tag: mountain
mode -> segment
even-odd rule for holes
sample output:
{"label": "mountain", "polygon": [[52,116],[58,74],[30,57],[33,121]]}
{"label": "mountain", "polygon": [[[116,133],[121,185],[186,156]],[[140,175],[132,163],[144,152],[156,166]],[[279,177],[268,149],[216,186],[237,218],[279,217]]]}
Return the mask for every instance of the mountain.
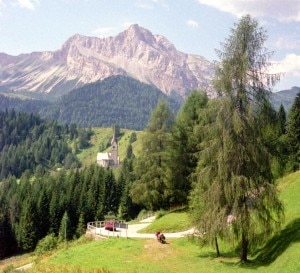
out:
{"label": "mountain", "polygon": [[182,103],[180,99],[172,96],[168,96],[152,85],[142,83],[132,78],[123,76],[113,76],[100,81],[85,85],[63,96],[54,104],[41,110],[40,114],[43,118],[56,120],[61,123],[70,124],[75,123],[82,127],[110,127],[114,124],[118,124],[122,128],[138,130],[143,130],[148,123],[151,112],[156,107],[159,100],[164,100],[176,115]]}
{"label": "mountain", "polygon": [[204,89],[212,96],[211,78],[214,72],[214,66],[202,56],[186,54],[176,50],[175,46],[164,37],[160,35],[153,35],[150,31],[135,24],[123,32],[114,37],[103,38],[89,37],[77,34],[69,38],[58,51],[35,52],[16,56],[11,56],[0,52],[0,89],[7,88],[13,91],[27,91],[45,93],[59,96],[85,84],[98,81],[114,75],[128,76],[145,83],[153,85],[167,94],[174,92],[185,98],[192,89]]}
{"label": "mountain", "polygon": [[280,106],[281,103],[285,108],[286,111],[288,111],[292,105],[294,101],[295,98],[300,91],[300,87],[292,87],[291,89],[285,90],[280,91],[275,93],[272,93],[270,100],[271,102],[277,110]]}

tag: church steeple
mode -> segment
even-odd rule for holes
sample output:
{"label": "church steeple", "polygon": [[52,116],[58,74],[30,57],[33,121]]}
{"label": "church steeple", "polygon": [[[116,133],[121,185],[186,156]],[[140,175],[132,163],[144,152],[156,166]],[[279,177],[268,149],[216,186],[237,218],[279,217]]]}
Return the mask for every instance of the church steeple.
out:
{"label": "church steeple", "polygon": [[114,126],[113,138],[112,136],[111,145],[111,150],[110,155],[111,159],[114,163],[112,164],[117,165],[119,165],[118,147],[118,142],[117,140],[115,127]]}

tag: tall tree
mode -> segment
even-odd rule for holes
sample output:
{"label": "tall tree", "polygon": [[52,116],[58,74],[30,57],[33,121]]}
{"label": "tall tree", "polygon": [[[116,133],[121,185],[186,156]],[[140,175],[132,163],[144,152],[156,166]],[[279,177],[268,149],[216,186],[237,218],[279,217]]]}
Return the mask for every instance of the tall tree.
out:
{"label": "tall tree", "polygon": [[143,205],[149,209],[154,210],[169,206],[168,200],[170,197],[166,190],[166,172],[168,160],[168,156],[167,151],[170,145],[170,134],[174,119],[172,113],[165,102],[160,101],[155,109],[152,113],[142,141],[142,146],[143,152],[141,157],[137,159],[137,164],[135,168],[138,180],[134,182],[131,191],[132,200],[138,204]]}
{"label": "tall tree", "polygon": [[61,220],[59,231],[58,237],[60,241],[67,241],[71,239],[72,239],[71,227],[69,217],[67,212],[65,211],[63,216]]}
{"label": "tall tree", "polygon": [[174,205],[181,205],[187,203],[187,197],[191,189],[191,174],[194,172],[197,165],[199,149],[199,142],[201,142],[201,137],[197,129],[198,129],[199,125],[204,117],[204,113],[203,110],[207,107],[208,99],[206,93],[197,91],[192,91],[189,95],[185,103],[181,109],[175,121],[175,124],[172,132],[169,151],[170,155],[169,165],[167,175],[168,175],[167,186],[171,196],[172,196],[171,201]]}
{"label": "tall tree", "polygon": [[24,205],[24,207],[22,211],[18,230],[19,232],[19,243],[21,248],[26,251],[30,251],[34,249],[38,241],[38,229],[37,214],[37,210],[35,205],[33,201],[30,197],[28,197]]}
{"label": "tall tree", "polygon": [[[272,176],[269,156],[263,142],[257,111],[268,96],[268,92],[274,83],[279,79],[279,75],[271,75],[266,73],[268,66],[267,60],[272,56],[263,46],[266,39],[266,31],[258,26],[258,22],[247,15],[241,18],[238,24],[231,30],[231,34],[223,45],[223,49],[218,52],[221,61],[216,72],[216,77],[214,83],[216,89],[222,97],[222,105],[219,110],[214,127],[210,132],[211,134],[206,141],[210,144],[202,153],[203,157],[200,161],[200,167],[197,174],[198,182],[191,197],[199,200],[198,218],[201,228],[206,230],[207,237],[214,241],[217,236],[223,236],[227,239],[238,241],[240,246],[240,259],[242,263],[247,261],[249,247],[253,246],[259,235],[264,239],[279,225],[282,212],[282,205],[276,195],[276,190]],[[193,205],[197,208],[197,204],[193,201]]]}
{"label": "tall tree", "polygon": [[289,152],[290,156],[291,168],[294,172],[300,168],[300,93],[298,93],[289,112],[287,127],[287,139]]}
{"label": "tall tree", "polygon": [[281,104],[277,114],[278,116],[278,123],[280,134],[282,135],[286,133],[286,121],[287,123],[286,116],[286,112],[283,105]]}

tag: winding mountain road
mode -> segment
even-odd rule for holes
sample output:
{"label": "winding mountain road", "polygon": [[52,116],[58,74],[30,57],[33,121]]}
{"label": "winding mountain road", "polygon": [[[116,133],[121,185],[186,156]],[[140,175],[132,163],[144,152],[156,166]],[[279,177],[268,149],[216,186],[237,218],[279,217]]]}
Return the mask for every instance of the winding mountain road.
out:
{"label": "winding mountain road", "polygon": [[[150,224],[155,218],[155,216],[152,216],[141,221],[138,224],[128,225],[128,230],[119,228],[115,231],[104,230],[106,229],[104,228],[96,228],[96,235],[98,235],[108,237],[117,237],[138,238],[155,238],[155,234],[143,233],[138,233],[138,231],[144,228]],[[167,239],[170,238],[178,238],[193,234],[194,232],[194,228],[188,230],[180,232],[170,233],[164,233]]]}

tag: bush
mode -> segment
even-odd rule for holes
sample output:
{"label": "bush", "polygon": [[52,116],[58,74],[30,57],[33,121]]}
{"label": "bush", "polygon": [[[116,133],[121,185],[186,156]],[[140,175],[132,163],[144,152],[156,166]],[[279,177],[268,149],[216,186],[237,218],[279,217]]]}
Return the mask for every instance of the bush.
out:
{"label": "bush", "polygon": [[36,255],[41,255],[47,252],[49,252],[57,248],[58,242],[58,238],[53,234],[49,234],[38,242],[35,252],[38,254]]}
{"label": "bush", "polygon": [[157,219],[161,218],[162,217],[167,214],[168,214],[168,212],[164,210],[160,209],[162,210],[157,211],[155,217]]}

